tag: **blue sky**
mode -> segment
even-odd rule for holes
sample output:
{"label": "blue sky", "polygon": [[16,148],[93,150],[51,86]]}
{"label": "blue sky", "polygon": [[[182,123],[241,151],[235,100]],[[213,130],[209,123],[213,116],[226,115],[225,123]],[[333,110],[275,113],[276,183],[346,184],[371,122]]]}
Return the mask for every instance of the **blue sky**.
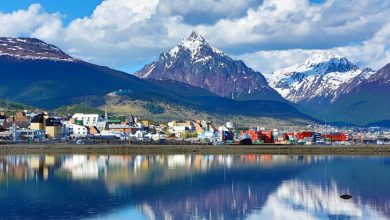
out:
{"label": "blue sky", "polygon": [[[102,2],[102,0],[1,0],[0,3],[0,11],[5,12],[10,12],[21,9],[26,9],[32,4],[37,3],[41,4],[46,11],[50,13],[60,12],[63,16],[63,21],[67,24],[74,19],[79,18],[91,15],[96,6]],[[82,4],[79,3],[82,1]]]}
{"label": "blue sky", "polygon": [[195,30],[204,36],[209,43],[235,58],[244,60],[250,67],[266,73],[274,70],[303,62],[316,52],[326,50],[345,56],[362,67],[379,68],[390,61],[390,16],[390,1],[375,0],[214,0],[41,0],[0,0],[0,36],[19,37],[35,37],[58,46],[67,53],[75,57],[131,73],[157,58],[161,52],[169,50]]}

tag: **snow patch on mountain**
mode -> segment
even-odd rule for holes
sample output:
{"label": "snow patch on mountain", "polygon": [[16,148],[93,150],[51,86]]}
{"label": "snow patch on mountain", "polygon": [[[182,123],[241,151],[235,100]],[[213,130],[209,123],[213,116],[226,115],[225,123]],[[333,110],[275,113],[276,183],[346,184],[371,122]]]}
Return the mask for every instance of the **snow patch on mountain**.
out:
{"label": "snow patch on mountain", "polygon": [[213,52],[218,54],[224,56],[224,53],[216,48],[213,47],[209,45],[203,37],[196,32],[193,32],[190,36],[190,37],[185,39],[179,44],[170,50],[168,51],[167,55],[169,55],[171,59],[176,59],[177,57],[178,52],[182,50],[188,51],[191,55],[191,57],[196,64],[196,62],[200,62],[203,60],[208,60],[212,58],[210,57],[203,57],[203,55],[201,52],[203,48],[210,48]]}
{"label": "snow patch on mountain", "polygon": [[17,59],[38,60],[44,60],[61,61],[72,62],[77,60],[61,51],[58,47],[54,46],[55,45],[48,44],[40,40],[32,38],[16,38],[0,37],[0,56],[12,57]]}

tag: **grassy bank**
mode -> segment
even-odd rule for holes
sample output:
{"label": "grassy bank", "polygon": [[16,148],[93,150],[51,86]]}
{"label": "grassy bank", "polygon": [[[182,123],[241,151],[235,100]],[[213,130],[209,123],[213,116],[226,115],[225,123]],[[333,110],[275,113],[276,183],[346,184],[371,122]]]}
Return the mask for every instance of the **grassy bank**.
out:
{"label": "grassy bank", "polygon": [[280,145],[261,145],[243,146],[239,145],[223,146],[191,145],[105,145],[79,145],[57,144],[49,144],[45,145],[4,145],[0,146],[0,154],[6,155],[7,154],[275,154],[286,155],[290,154],[295,155],[390,155],[390,146],[379,146],[375,145],[369,146],[306,146]]}

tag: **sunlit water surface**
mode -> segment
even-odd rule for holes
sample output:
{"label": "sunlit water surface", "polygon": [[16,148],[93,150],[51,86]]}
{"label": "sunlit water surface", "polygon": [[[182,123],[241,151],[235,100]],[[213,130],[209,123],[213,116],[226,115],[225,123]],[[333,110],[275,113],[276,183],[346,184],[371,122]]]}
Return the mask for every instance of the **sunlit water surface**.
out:
{"label": "sunlit water surface", "polygon": [[[320,156],[245,155],[122,155],[64,155],[60,156],[42,155],[0,156],[0,219],[193,219],[376,219],[390,219],[390,157],[342,157]],[[349,194],[353,196],[352,200],[344,200],[339,197],[343,194]]]}

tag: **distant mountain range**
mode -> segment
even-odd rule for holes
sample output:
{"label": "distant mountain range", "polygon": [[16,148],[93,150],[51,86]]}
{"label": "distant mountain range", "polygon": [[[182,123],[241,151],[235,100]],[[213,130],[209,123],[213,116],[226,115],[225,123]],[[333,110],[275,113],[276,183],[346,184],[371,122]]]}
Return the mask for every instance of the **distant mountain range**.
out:
{"label": "distant mountain range", "polygon": [[390,99],[382,95],[388,88],[386,82],[387,76],[384,70],[376,72],[368,68],[361,69],[346,58],[327,51],[315,53],[305,63],[282,69],[266,75],[267,81],[261,73],[255,71],[248,67],[241,61],[234,60],[219,50],[209,45],[203,37],[195,32],[192,35],[170,50],[161,54],[158,60],[146,66],[135,74],[139,79],[172,80],[205,89],[217,95],[236,100],[271,100],[282,101],[281,96],[287,101],[293,103],[302,111],[323,121],[336,123],[362,125],[373,122],[386,120],[390,118],[390,111],[385,110]]}
{"label": "distant mountain range", "polygon": [[362,125],[373,122],[390,119],[390,112],[387,110],[390,106],[390,98],[384,94],[389,94],[389,73],[388,66],[376,72],[368,68],[362,69],[345,58],[329,52],[320,52],[315,54],[303,64],[294,66],[276,71],[266,76],[271,86],[275,89],[286,99],[298,105],[302,111],[320,119],[324,121],[333,122],[341,122]]}
{"label": "distant mountain range", "polygon": [[61,106],[82,103],[91,103],[96,106],[104,105],[104,100],[113,92],[131,100],[140,100],[144,102],[163,103],[214,114],[270,117],[287,119],[292,118],[300,118],[311,121],[314,117],[325,122],[341,124],[373,125],[388,124],[390,116],[390,64],[377,71],[369,69],[361,69],[346,58],[329,52],[318,52],[302,64],[279,70],[265,76],[244,65],[243,61],[234,60],[219,50],[209,45],[203,37],[194,32],[171,50],[162,53],[157,61],[147,65],[141,70],[132,75],[105,67],[96,65],[71,57],[55,46],[33,38],[0,38],[0,74],[3,82],[0,86],[0,98],[51,109]]}
{"label": "distant mountain range", "polygon": [[[115,91],[123,91],[116,93],[130,100],[142,100],[143,102],[160,103],[183,107],[212,114],[249,116],[282,118],[287,119],[298,118],[313,122],[311,117],[301,113],[292,105],[284,101],[275,90],[269,87],[264,77],[248,68],[240,61],[230,60],[220,52],[214,51],[204,52],[221,54],[218,59],[226,59],[227,64],[232,65],[236,68],[241,68],[247,75],[255,80],[258,86],[253,87],[252,80],[247,79],[248,88],[242,90],[237,86],[236,92],[228,93],[236,98],[249,94],[268,94],[275,97],[267,100],[256,100],[240,101],[222,97],[205,89],[200,88],[170,80],[161,80],[157,81],[140,79],[132,75],[105,67],[96,65],[71,57],[55,46],[33,38],[0,38],[0,75],[3,82],[0,86],[0,98],[7,99],[43,108],[54,109],[60,106],[81,103],[91,103],[97,106],[104,105],[104,100],[110,97],[109,94]],[[234,74],[238,74],[238,70],[232,70]],[[222,82],[213,81],[213,83],[219,83],[223,86]],[[201,37],[192,35],[193,39]],[[190,62],[185,65],[195,65]]]}

